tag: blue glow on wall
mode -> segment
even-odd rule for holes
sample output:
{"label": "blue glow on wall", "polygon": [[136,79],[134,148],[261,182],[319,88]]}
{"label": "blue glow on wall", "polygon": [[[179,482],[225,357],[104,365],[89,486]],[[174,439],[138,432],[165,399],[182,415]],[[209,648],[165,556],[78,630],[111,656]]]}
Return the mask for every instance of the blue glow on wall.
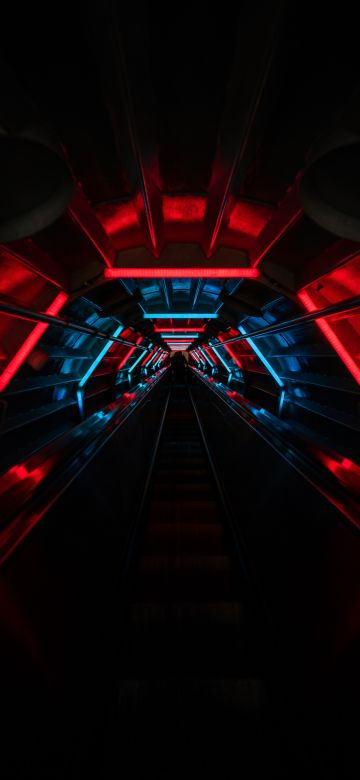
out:
{"label": "blue glow on wall", "polygon": [[222,363],[230,375],[231,371],[227,364],[225,360],[221,355],[213,344],[210,345],[210,346]]}
{"label": "blue glow on wall", "polygon": [[[265,367],[271,375],[280,388],[285,386],[283,382],[269,362],[255,343],[253,339],[247,336],[246,340]],[[244,335],[246,335],[246,332],[243,326],[239,326],[239,331]]]}
{"label": "blue glow on wall", "polygon": [[[92,363],[82,378],[79,383],[79,388],[84,387],[89,378],[92,374],[103,358],[114,342],[111,340],[109,340],[102,349]],[[119,325],[116,329],[112,335],[116,337],[120,334],[123,329],[123,325]]]}
{"label": "blue glow on wall", "polygon": [[199,349],[199,350],[205,359],[206,362],[209,363],[210,366],[215,366],[215,361],[212,360],[204,351],[200,346]]}
{"label": "blue glow on wall", "polygon": [[135,361],[129,369],[129,372],[127,373],[131,374],[131,373],[136,366],[144,357],[144,353],[142,351]]}

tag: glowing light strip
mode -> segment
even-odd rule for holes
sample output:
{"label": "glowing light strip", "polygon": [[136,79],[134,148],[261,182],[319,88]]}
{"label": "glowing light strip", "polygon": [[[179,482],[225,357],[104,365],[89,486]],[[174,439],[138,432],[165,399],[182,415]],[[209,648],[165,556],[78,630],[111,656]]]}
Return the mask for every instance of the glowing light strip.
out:
{"label": "glowing light strip", "polygon": [[215,362],[213,361],[211,357],[206,354],[203,348],[199,347],[199,350],[205,359],[205,360],[211,367],[215,365]]}
{"label": "glowing light strip", "polygon": [[168,311],[166,312],[158,312],[152,313],[148,312],[144,312],[144,319],[192,319],[217,319],[217,314],[213,312],[207,313],[198,313],[194,312],[186,313],[172,313]]}
{"label": "glowing light strip", "polygon": [[194,354],[195,356],[195,357],[201,365],[206,366],[206,363],[202,356],[200,354],[198,350],[194,349],[191,354]]}
{"label": "glowing light strip", "polygon": [[138,364],[143,357],[143,353],[142,352],[129,369],[129,373],[130,375],[133,370]]}
{"label": "glowing light strip", "polygon": [[210,344],[210,347],[214,352],[220,360],[228,372],[229,373],[231,373],[231,371],[227,364],[225,360],[220,354],[214,345]]}
{"label": "glowing light strip", "polygon": [[141,335],[136,341],[134,346],[130,348],[118,365],[117,367],[117,371],[120,371],[124,366],[135,350],[137,345],[144,339]]}
{"label": "glowing light strip", "polygon": [[143,368],[149,362],[151,357],[154,356],[155,351],[156,353],[156,349],[154,346],[152,349],[151,347],[150,353],[147,355],[145,357],[142,364],[141,365]]}
{"label": "glowing light strip", "polygon": [[155,351],[150,360],[147,364],[147,367],[149,367],[155,358],[157,354],[158,355],[162,348],[160,347],[158,347]]}
{"label": "glowing light strip", "polygon": [[[246,340],[249,344],[260,360],[271,375],[279,387],[283,388],[284,384],[274,369],[268,361],[261,351],[254,342],[253,338],[247,337]],[[242,334],[246,335],[246,332],[242,325],[241,327],[240,325],[239,330]]]}
{"label": "glowing light strip", "polygon": [[137,278],[157,278],[161,279],[168,278],[248,278],[254,279],[260,277],[260,271],[256,268],[245,268],[241,267],[231,268],[222,267],[218,268],[212,267],[176,267],[172,268],[168,267],[153,267],[149,268],[137,267],[135,268],[123,267],[121,268],[106,268],[104,271],[104,277],[108,279]]}
{"label": "glowing light strip", "polygon": [[[10,381],[15,375],[49,326],[49,323],[38,323],[33,329],[4,370],[0,378],[0,392],[3,391]],[[45,314],[56,316],[68,299],[68,295],[61,291],[55,298],[51,304],[45,312]]]}
{"label": "glowing light strip", "polygon": [[166,352],[162,351],[160,354],[160,356],[155,362],[153,365],[154,370],[164,359],[166,355]]}
{"label": "glowing light strip", "polygon": [[[315,321],[330,344],[354,378],[359,385],[360,383],[360,369],[343,344],[337,336],[329,323],[323,318],[319,318]],[[301,291],[297,295],[308,312],[316,311],[316,306],[311,299],[309,295],[305,291]]]}
{"label": "glowing light strip", "polygon": [[[79,383],[79,388],[82,388],[86,383],[110,348],[114,343],[111,339],[105,345],[88,369],[82,378]],[[117,337],[123,329],[123,325],[119,325],[116,329],[112,335],[115,337]],[[140,357],[143,357],[142,353]]]}
{"label": "glowing light strip", "polygon": [[[238,358],[234,353],[234,352],[230,346],[225,344],[224,347],[228,352],[231,357],[234,361],[237,366],[242,369],[243,367],[241,362]],[[218,338],[221,343],[223,340],[219,335]]]}
{"label": "glowing light strip", "polygon": [[[162,334],[167,333],[171,334],[180,333],[182,334],[185,333],[193,334],[195,338],[198,334],[198,332],[204,332],[205,326],[200,327],[198,326],[191,328],[190,326],[189,328],[163,327],[155,326],[154,328],[155,332],[158,332]],[[195,335],[194,331],[198,331]]]}
{"label": "glowing light strip", "polygon": [[[189,337],[186,333],[172,334],[164,332],[160,334],[162,338],[167,339],[171,338],[172,340],[186,338],[190,339],[190,335]],[[191,336],[192,340],[198,337],[200,333],[192,333]]]}

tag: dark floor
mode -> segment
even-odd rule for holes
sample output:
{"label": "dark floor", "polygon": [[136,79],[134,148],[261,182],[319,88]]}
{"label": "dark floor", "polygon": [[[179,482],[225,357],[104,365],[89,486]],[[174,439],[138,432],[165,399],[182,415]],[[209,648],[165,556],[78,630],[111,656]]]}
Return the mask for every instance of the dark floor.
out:
{"label": "dark floor", "polygon": [[[160,388],[151,402],[133,416],[79,478],[2,569],[0,578],[3,676],[2,720],[4,777],[85,778],[93,768],[107,778],[127,776],[124,766],[131,766],[131,777],[151,771],[157,776],[176,777],[215,770],[225,776],[238,770],[244,777],[297,778],[316,771],[318,777],[357,777],[355,718],[349,713],[358,693],[356,618],[358,537],[335,511],[243,424],[235,421],[203,388],[194,383],[190,389],[215,465],[229,500],[224,508],[186,384]],[[141,511],[139,503],[168,389],[170,397],[147,499]],[[229,505],[238,534],[229,520]]]}

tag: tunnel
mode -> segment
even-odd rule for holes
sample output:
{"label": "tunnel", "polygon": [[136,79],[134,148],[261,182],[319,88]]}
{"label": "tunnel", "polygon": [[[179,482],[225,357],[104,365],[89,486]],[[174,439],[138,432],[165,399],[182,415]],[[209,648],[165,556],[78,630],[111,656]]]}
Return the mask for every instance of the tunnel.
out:
{"label": "tunnel", "polygon": [[0,88],[0,640],[1,683],[0,777],[8,780],[88,778],[91,771],[104,778],[237,776],[248,779],[359,778],[360,620],[360,155],[358,25],[349,5],[242,1],[236,5],[124,3],[105,0],[99,4],[8,7],[2,21]]}

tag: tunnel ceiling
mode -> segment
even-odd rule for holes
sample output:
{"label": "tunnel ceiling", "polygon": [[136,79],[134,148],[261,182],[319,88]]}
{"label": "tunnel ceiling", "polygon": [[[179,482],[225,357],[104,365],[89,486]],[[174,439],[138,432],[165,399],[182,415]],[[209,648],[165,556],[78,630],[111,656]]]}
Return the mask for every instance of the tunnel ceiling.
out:
{"label": "tunnel ceiling", "polygon": [[[202,3],[191,9],[178,7],[173,15],[149,3],[125,10],[121,3],[104,2],[79,18],[60,13],[54,25],[52,10],[25,9],[21,26],[16,24],[16,46],[11,35],[3,42],[2,57],[44,122],[52,128],[62,144],[77,185],[65,216],[24,242],[12,242],[10,248],[71,293],[80,293],[87,286],[100,283],[104,269],[166,267],[259,268],[265,282],[286,293],[293,293],[348,256],[353,247],[339,246],[339,238],[303,215],[298,196],[298,180],[314,142],[333,125],[358,86],[358,70],[348,17],[327,9],[326,18],[309,19],[305,5],[295,4],[284,10],[282,3],[238,3],[237,11],[210,9]],[[153,304],[192,304],[197,282],[153,284]],[[151,284],[138,281],[147,303],[151,305]],[[197,300],[207,308],[208,294],[202,290]]]}
{"label": "tunnel ceiling", "polygon": [[[127,5],[109,1],[87,7],[78,19],[72,12],[32,7],[8,13],[8,35],[3,36],[1,56],[2,129],[0,165],[9,177],[9,190],[0,197],[1,306],[0,327],[1,344],[0,407],[6,427],[9,414],[21,429],[31,402],[51,413],[75,403],[77,383],[103,382],[118,357],[117,368],[139,364],[141,352],[174,346],[164,333],[205,349],[216,338],[217,353],[197,353],[202,362],[246,381],[263,398],[281,394],[298,425],[330,425],[341,432],[335,437],[342,452],[358,423],[360,371],[359,344],[360,317],[354,301],[359,292],[359,240],[356,206],[346,192],[344,217],[327,207],[326,198],[335,196],[329,183],[322,201],[321,166],[340,177],[336,153],[357,150],[359,120],[354,108],[360,85],[356,31],[346,10],[329,8],[316,18],[306,3],[242,2],[217,8],[201,3],[164,10],[158,3]],[[264,336],[261,340],[219,348],[219,342],[334,305],[344,305],[353,302],[347,314]],[[64,167],[57,172],[61,194],[51,192],[46,154],[36,170],[22,166],[20,152],[13,153],[23,138],[32,145],[34,137],[42,149],[54,151]],[[30,317],[32,312],[67,318],[88,329],[81,334]],[[32,229],[24,215],[26,197],[32,198]],[[21,196],[11,182],[22,175],[24,183]],[[45,210],[41,185],[49,190]],[[104,355],[99,345],[110,336]]]}

